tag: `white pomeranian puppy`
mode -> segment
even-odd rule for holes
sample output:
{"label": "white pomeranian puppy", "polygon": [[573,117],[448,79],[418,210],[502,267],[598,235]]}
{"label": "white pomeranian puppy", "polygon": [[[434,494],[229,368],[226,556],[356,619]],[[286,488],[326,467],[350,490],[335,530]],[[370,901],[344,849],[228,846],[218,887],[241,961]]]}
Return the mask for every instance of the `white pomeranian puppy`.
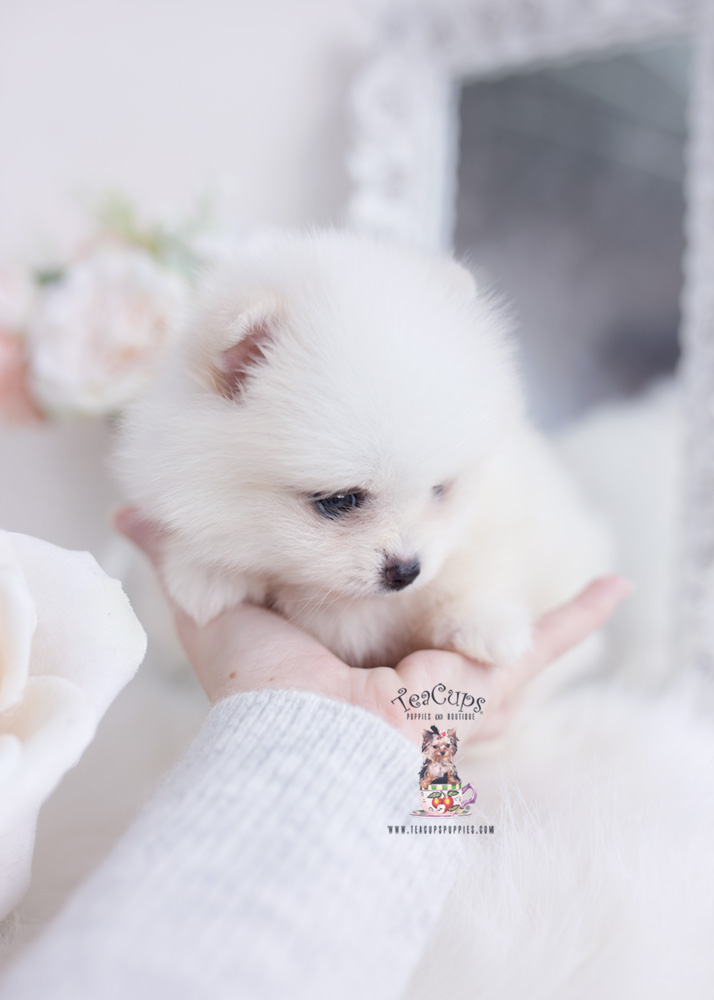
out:
{"label": "white pomeranian puppy", "polygon": [[147,394],[126,414],[116,459],[129,499],[167,531],[162,571],[171,597],[200,624],[246,598],[273,607],[353,665],[394,664],[413,649],[447,647],[484,661],[509,664],[526,650],[533,617],[567,597],[603,567],[607,554],[602,532],[524,416],[507,323],[493,300],[458,263],[340,231],[265,237],[236,255],[188,324],[185,334]]}

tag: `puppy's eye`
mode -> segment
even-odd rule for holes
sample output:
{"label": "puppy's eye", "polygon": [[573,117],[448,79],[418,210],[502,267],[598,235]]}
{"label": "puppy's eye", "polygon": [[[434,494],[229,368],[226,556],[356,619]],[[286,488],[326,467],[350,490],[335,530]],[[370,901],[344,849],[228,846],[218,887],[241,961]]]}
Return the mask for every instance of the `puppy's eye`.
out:
{"label": "puppy's eye", "polygon": [[338,493],[323,497],[312,497],[311,501],[318,512],[325,517],[332,519],[339,519],[352,510],[360,506],[364,500],[364,494],[358,491],[347,493]]}

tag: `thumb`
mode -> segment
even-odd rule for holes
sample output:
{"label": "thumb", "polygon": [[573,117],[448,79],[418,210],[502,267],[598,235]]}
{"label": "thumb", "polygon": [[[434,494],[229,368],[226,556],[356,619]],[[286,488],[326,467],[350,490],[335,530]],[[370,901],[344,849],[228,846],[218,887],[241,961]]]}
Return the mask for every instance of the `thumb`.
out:
{"label": "thumb", "polygon": [[160,527],[155,523],[143,518],[139,511],[130,505],[126,505],[114,513],[113,522],[117,531],[125,536],[147,555],[150,560],[156,565],[158,561],[162,531]]}

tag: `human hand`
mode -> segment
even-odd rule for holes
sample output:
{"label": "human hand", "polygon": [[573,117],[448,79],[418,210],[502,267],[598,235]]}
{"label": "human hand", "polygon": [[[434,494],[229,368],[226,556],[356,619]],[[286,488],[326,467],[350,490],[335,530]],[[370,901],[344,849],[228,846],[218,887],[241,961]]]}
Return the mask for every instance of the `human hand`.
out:
{"label": "human hand", "polygon": [[[419,744],[424,723],[410,720],[395,695],[401,687],[416,693],[432,688],[437,680],[453,690],[468,691],[486,699],[483,718],[474,738],[490,738],[504,730],[518,691],[550,664],[604,624],[631,589],[622,577],[608,576],[594,581],[572,600],[541,618],[534,629],[532,646],[515,667],[504,670],[469,659],[458,653],[440,650],[423,650],[409,654],[394,668],[353,669],[309,635],[268,609],[247,603],[225,612],[201,628],[176,606],[172,608],[179,637],[211,703],[237,693],[267,688],[305,690],[354,704],[380,716]],[[161,534],[155,525],[141,519],[137,511],[127,507],[116,514],[115,522],[119,531],[136,544],[158,570],[161,560]]]}

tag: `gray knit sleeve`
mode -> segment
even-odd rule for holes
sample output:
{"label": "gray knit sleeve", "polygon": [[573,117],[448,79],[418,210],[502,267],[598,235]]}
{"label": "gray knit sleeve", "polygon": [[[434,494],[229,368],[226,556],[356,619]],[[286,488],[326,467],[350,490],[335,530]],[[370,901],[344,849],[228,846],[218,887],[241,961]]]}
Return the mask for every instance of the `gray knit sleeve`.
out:
{"label": "gray knit sleeve", "polygon": [[77,892],[64,911],[9,971],[0,984],[0,1000],[233,1000],[240,999],[396,998],[405,984],[455,874],[462,853],[459,837],[393,831],[408,821],[409,810],[417,806],[419,755],[396,730],[362,709],[305,692],[261,691],[226,698],[212,709],[196,741],[107,860]]}

